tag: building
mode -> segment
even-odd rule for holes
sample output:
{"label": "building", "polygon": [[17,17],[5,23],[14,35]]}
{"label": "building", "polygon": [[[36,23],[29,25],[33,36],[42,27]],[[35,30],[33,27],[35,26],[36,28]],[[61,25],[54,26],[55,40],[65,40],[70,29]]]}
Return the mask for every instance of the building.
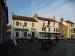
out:
{"label": "building", "polygon": [[25,39],[28,38],[32,36],[34,39],[35,35],[36,30],[37,32],[36,28],[37,24],[36,26],[37,21],[38,20],[36,20],[32,17],[23,16],[13,15],[12,18],[12,27],[11,34],[11,38],[14,38],[12,37],[19,39],[17,38],[21,39],[19,38],[23,39],[21,38]]}
{"label": "building", "polygon": [[74,23],[72,21],[68,20],[64,21],[66,22],[68,26],[67,33],[67,37],[69,38],[73,38],[74,37],[73,33],[75,33],[73,31],[74,27]]}
{"label": "building", "polygon": [[74,28],[72,29],[71,30],[71,39],[75,39],[75,28]]}
{"label": "building", "polygon": [[0,43],[3,43],[1,42],[7,39],[6,34],[7,36],[7,29],[8,17],[8,9],[6,4],[6,0],[0,0]]}
{"label": "building", "polygon": [[74,37],[73,33],[74,35],[73,31],[74,27],[74,23],[69,20],[64,21],[63,17],[62,19],[61,17],[60,24],[61,36],[65,38],[73,38]]}
{"label": "building", "polygon": [[59,21],[58,23],[55,19],[40,17],[41,16],[37,16],[37,14],[33,14],[35,15],[32,17],[23,16],[15,15],[12,16],[12,24],[11,37],[11,38],[15,37],[13,38],[20,39],[20,38],[23,39],[21,38],[26,39],[31,38],[36,39],[34,38],[43,39],[47,39],[53,37],[51,38],[55,39],[53,38],[57,36],[58,38],[60,36],[59,25]]}
{"label": "building", "polygon": [[34,18],[37,19],[38,19],[37,27],[38,25],[37,29],[38,27],[37,31],[40,33],[40,37],[46,38],[46,39],[50,38],[54,39],[56,37],[60,37],[59,24],[58,20],[57,22],[54,16],[54,18],[49,18],[41,17],[36,14],[35,16],[34,14]]}

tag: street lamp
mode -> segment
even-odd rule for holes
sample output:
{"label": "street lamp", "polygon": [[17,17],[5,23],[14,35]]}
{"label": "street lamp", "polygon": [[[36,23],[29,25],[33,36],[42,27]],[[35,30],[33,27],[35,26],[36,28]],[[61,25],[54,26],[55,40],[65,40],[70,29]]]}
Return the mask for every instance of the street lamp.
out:
{"label": "street lamp", "polygon": [[[23,31],[24,29],[24,24],[23,26]],[[24,30],[23,32],[23,37],[24,35]]]}

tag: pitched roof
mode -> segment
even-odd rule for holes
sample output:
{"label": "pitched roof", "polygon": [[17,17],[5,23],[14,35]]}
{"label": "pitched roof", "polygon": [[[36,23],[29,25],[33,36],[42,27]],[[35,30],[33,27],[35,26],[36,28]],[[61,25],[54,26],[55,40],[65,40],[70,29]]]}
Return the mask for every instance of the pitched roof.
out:
{"label": "pitched roof", "polygon": [[41,17],[37,17],[38,20],[48,21],[57,22],[55,19],[49,18]]}
{"label": "pitched roof", "polygon": [[27,21],[38,22],[32,17],[22,16],[14,15],[12,17],[13,20],[20,20]]}
{"label": "pitched roof", "polygon": [[74,24],[72,21],[68,20],[65,21],[65,22]]}
{"label": "pitched roof", "polygon": [[41,17],[37,17],[38,20],[49,21],[49,18]]}

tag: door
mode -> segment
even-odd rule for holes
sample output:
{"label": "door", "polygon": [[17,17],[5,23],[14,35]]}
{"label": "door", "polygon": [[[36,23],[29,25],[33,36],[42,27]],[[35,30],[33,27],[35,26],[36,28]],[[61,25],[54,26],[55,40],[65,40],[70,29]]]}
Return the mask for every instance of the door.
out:
{"label": "door", "polygon": [[32,32],[32,39],[36,38],[35,37],[35,32]]}

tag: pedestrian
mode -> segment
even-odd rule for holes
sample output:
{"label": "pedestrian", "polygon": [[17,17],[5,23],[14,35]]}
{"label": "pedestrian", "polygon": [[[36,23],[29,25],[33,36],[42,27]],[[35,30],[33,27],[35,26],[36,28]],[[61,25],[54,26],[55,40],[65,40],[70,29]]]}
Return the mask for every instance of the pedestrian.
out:
{"label": "pedestrian", "polygon": [[56,35],[55,44],[57,47],[58,38]]}
{"label": "pedestrian", "polygon": [[48,42],[46,39],[45,44],[45,51],[48,51],[48,46],[49,48]]}
{"label": "pedestrian", "polygon": [[56,42],[58,42],[58,37],[56,35]]}
{"label": "pedestrian", "polygon": [[43,38],[41,41],[41,50],[44,51],[44,48],[45,44]]}

